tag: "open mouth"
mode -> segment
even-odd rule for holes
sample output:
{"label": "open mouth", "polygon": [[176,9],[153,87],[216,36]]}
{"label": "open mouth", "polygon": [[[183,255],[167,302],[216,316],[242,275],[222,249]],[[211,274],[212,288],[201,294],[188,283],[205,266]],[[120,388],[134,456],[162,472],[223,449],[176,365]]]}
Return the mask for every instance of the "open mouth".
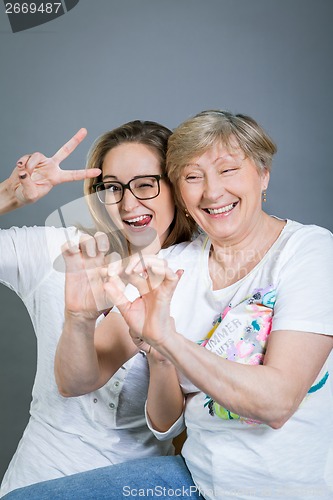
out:
{"label": "open mouth", "polygon": [[147,226],[150,222],[152,218],[152,216],[147,214],[133,218],[124,220],[122,221],[131,227],[136,228],[143,228]]}
{"label": "open mouth", "polygon": [[230,212],[238,203],[239,202],[234,202],[236,203],[233,203],[223,207],[215,209],[207,208],[203,209],[205,212],[211,215],[216,215]]}

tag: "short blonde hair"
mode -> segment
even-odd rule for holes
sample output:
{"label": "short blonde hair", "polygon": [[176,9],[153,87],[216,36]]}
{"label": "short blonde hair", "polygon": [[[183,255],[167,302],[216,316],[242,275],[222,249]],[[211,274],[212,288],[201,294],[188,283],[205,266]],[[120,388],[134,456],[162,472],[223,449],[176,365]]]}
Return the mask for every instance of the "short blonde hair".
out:
{"label": "short blonde hair", "polygon": [[178,187],[178,182],[184,167],[191,162],[194,158],[203,154],[215,144],[220,141],[225,147],[234,149],[235,143],[245,155],[253,160],[259,171],[265,170],[271,171],[272,159],[277,150],[276,146],[268,135],[256,121],[248,116],[240,114],[236,115],[226,111],[214,110],[206,110],[187,120],[176,128],[168,140],[167,165],[167,175],[175,187],[177,203],[182,203]]}

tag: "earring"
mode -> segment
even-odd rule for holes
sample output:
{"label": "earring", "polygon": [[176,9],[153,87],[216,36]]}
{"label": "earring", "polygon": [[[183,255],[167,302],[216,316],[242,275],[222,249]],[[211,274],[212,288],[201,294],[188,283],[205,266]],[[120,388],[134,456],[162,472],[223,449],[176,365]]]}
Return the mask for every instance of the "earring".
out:
{"label": "earring", "polygon": [[185,209],[185,216],[188,217],[189,217],[189,214],[186,208]]}
{"label": "earring", "polygon": [[265,203],[267,200],[267,194],[265,189],[262,193],[262,201]]}

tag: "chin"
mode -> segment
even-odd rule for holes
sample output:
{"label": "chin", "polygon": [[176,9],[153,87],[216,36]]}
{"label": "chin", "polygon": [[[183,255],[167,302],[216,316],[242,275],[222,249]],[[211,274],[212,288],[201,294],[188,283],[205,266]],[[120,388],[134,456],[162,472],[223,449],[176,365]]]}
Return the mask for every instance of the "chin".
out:
{"label": "chin", "polygon": [[156,232],[152,230],[148,230],[137,234],[132,234],[134,233],[128,234],[126,231],[126,237],[130,244],[135,247],[142,248],[142,249],[147,247],[151,245],[155,239],[156,237]]}

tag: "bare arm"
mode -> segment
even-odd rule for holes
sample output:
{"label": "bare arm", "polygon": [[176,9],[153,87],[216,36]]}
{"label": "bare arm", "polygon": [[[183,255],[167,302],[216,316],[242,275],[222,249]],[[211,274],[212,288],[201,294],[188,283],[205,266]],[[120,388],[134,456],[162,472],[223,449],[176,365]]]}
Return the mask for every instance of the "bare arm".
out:
{"label": "bare arm", "polygon": [[[120,303],[119,308],[123,316],[131,328],[136,322],[134,312],[140,308],[142,327],[140,336],[185,375],[194,385],[207,394],[219,404],[229,410],[244,417],[260,421],[274,428],[280,428],[296,410],[318,375],[333,346],[333,337],[308,332],[286,331],[271,332],[269,339],[264,364],[255,366],[241,364],[224,359],[178,334],[171,318],[169,304],[179,276],[166,269],[163,275],[154,258],[145,258],[145,262],[150,274],[158,274],[163,278],[158,287],[144,294],[132,304],[121,296],[121,291],[115,292],[111,286],[106,288],[112,297]],[[130,278],[139,289],[145,287],[141,284],[143,268],[139,263],[135,263],[128,270]],[[161,424],[156,418],[154,423],[158,428]]]}
{"label": "bare arm", "polygon": [[19,180],[15,181],[12,174],[9,178],[4,181],[0,183],[0,215],[11,211],[17,208],[22,205],[18,199],[15,194],[16,190],[19,185]]}
{"label": "bare arm", "polygon": [[10,177],[0,184],[0,215],[20,207],[26,204],[35,202],[46,195],[55,185],[97,176],[101,173],[99,169],[77,170],[61,170],[60,163],[68,157],[85,138],[87,133],[86,129],[80,129],[74,136],[55,153],[56,154],[49,158],[40,153],[35,153],[31,155],[25,155],[19,159]]}
{"label": "bare arm", "polygon": [[184,396],[181,390],[176,370],[173,364],[167,359],[162,356],[156,351],[154,349],[147,355],[150,373],[150,379],[147,400],[147,412],[154,429],[160,432],[166,432],[182,414],[184,406]]}
{"label": "bare arm", "polygon": [[[190,379],[193,384],[209,395],[220,405],[232,412],[245,417],[265,423],[273,428],[279,428],[294,414],[318,375],[333,346],[333,337],[311,333],[292,331],[277,331],[271,333],[263,365],[254,366],[241,364],[224,359],[189,341],[175,332],[170,333],[156,348]],[[294,353],[301,353],[297,357]],[[198,369],[200,365],[200,375]]]}
{"label": "bare arm", "polygon": [[125,362],[138,352],[128,334],[128,327],[120,314],[110,312],[95,330],[95,320],[85,318],[81,315],[77,316],[66,313],[64,328],[57,348],[55,360],[55,374],[59,392],[66,397],[79,396],[97,390],[105,384]]}
{"label": "bare arm", "polygon": [[110,312],[96,327],[96,321],[102,311],[109,310],[112,304],[105,295],[103,286],[106,270],[106,266],[111,257],[106,255],[110,246],[106,235],[102,233],[96,233],[95,238],[87,235],[82,236],[79,245],[66,245],[63,254],[66,262],[65,311],[65,321],[63,331],[58,344],[55,360],[55,375],[60,393],[64,396],[78,396],[95,390],[103,386],[126,361],[138,352],[128,333],[128,326],[120,314]]}
{"label": "bare arm", "polygon": [[[128,302],[119,283],[114,277],[105,284],[106,291],[119,308],[127,322],[133,342],[141,349],[146,351],[150,370],[149,385],[147,400],[147,412],[154,429],[160,432],[165,432],[176,422],[183,412],[184,404],[184,396],[181,390],[175,366],[165,357],[145,343],[142,338],[142,334],[145,328],[146,308],[150,306],[146,301],[146,292],[150,289],[166,307],[167,314],[161,320],[174,327],[174,321],[169,315],[168,308],[170,301],[168,295],[164,293],[165,285],[162,283],[158,272],[156,277],[151,274],[148,286],[146,279],[141,276],[128,276],[130,282],[137,287],[141,296],[132,303]],[[167,273],[168,278],[172,287],[175,287],[181,274]],[[165,268],[164,261],[156,258],[155,263],[163,275]],[[140,257],[136,256],[131,260],[143,262]]]}

